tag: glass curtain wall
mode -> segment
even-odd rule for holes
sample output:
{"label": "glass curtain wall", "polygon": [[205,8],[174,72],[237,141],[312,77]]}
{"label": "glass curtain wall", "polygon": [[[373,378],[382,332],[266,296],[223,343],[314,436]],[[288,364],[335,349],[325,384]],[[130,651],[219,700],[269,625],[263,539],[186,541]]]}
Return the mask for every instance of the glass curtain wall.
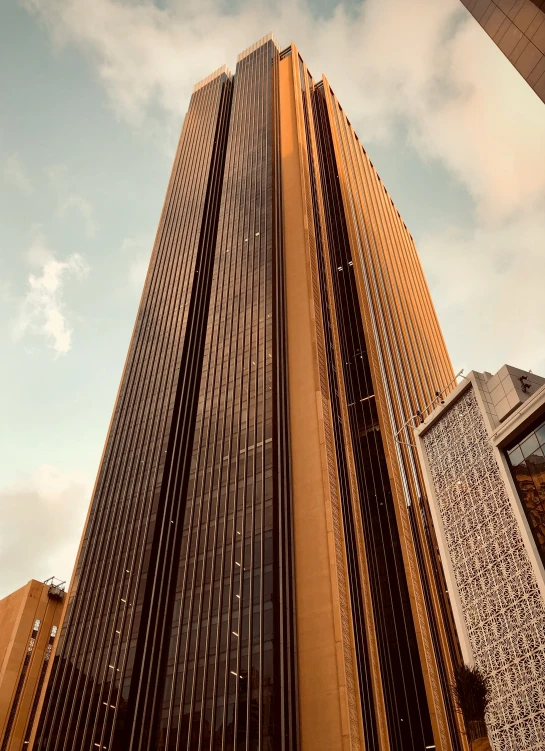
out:
{"label": "glass curtain wall", "polygon": [[185,749],[295,749],[295,662],[292,631],[292,558],[290,525],[282,242],[280,224],[278,157],[278,48],[268,39],[239,58],[235,77],[222,70],[196,87],[184,123],[155,246],[85,530],[69,602],[40,721],[36,747],[42,751]]}
{"label": "glass curtain wall", "polygon": [[507,452],[508,459],[524,510],[534,537],[538,550],[545,566],[545,422],[541,417],[539,422],[519,439]]}
{"label": "glass curtain wall", "polygon": [[200,346],[194,330],[196,300],[207,296],[197,272],[213,249],[213,234],[206,218],[217,210],[218,165],[223,164],[225,143],[217,139],[217,124],[229,109],[231,84],[227,74],[221,74],[194,92],[184,124],[133,335],[97,479],[39,727],[37,749],[75,751],[96,748],[119,749],[132,734],[135,700],[149,689],[143,649],[158,622],[155,607],[165,608],[165,582],[160,582],[161,563],[172,548],[177,536],[175,494],[167,491],[173,472],[183,473],[183,467],[174,467],[174,411],[185,415],[185,433],[191,433],[192,409],[191,378],[182,382],[180,374],[199,370]]}
{"label": "glass curtain wall", "polygon": [[157,744],[164,749],[289,749],[297,747],[292,714],[294,661],[287,654],[291,636],[289,579],[284,568],[290,559],[288,471],[285,413],[281,245],[277,199],[277,50],[272,40],[241,58],[237,66],[201,381],[183,526],[182,543]]}
{"label": "glass curtain wall", "polygon": [[[329,266],[342,360],[342,371],[336,375],[343,379],[348,407],[351,440],[358,483],[358,501],[360,505],[368,567],[390,744],[392,749],[413,749],[433,742],[427,702],[400,545],[392,494],[381,436],[355,279],[331,134],[331,127],[322,86],[318,85],[314,91],[313,102],[318,135],[320,165],[326,215],[329,257],[323,261]],[[345,529],[351,525],[351,514],[345,513]],[[361,617],[358,607],[353,615],[356,624]],[[360,673],[365,669],[364,661],[359,657]],[[360,685],[369,683],[360,676]]]}

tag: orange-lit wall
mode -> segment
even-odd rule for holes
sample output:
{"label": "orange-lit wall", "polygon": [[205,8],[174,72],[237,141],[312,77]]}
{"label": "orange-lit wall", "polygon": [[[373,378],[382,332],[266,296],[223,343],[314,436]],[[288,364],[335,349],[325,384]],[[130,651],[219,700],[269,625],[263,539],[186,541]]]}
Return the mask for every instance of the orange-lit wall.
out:
{"label": "orange-lit wall", "polygon": [[[28,724],[33,705],[37,705],[40,677],[50,657],[51,652],[52,630],[59,625],[63,601],[49,596],[49,585],[32,579],[23,587],[0,601],[0,747],[6,751],[20,751],[28,733]],[[39,620],[37,633],[33,633]]]}

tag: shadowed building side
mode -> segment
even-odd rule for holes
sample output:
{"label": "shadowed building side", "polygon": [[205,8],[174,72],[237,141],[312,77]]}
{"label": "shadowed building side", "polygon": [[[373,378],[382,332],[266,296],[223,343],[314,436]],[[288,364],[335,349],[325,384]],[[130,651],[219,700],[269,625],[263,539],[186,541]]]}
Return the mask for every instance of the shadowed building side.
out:
{"label": "shadowed building side", "polygon": [[236,70],[202,368],[185,509],[181,554],[177,567],[175,606],[170,626],[171,644],[167,661],[167,679],[163,689],[158,741],[165,748],[239,748],[290,749],[296,746],[294,651],[293,647],[292,564],[285,347],[284,277],[278,166],[278,48],[270,38],[239,55]]}
{"label": "shadowed building side", "polygon": [[[149,696],[157,690],[154,680],[148,681],[150,653],[171,636],[157,633],[170,606],[168,589],[173,572],[170,562],[181,542],[183,509],[179,497],[189,472],[186,448],[193,435],[204,342],[202,321],[207,309],[221,187],[232,86],[230,76],[223,70],[195,90],[184,123],[131,343],[96,483],[48,690],[57,701],[45,699],[37,748],[89,749],[107,740],[113,750],[139,730],[132,722],[136,705],[149,712]],[[155,681],[160,680],[160,665],[155,664],[152,673]],[[112,696],[120,696],[120,703],[113,703]]]}

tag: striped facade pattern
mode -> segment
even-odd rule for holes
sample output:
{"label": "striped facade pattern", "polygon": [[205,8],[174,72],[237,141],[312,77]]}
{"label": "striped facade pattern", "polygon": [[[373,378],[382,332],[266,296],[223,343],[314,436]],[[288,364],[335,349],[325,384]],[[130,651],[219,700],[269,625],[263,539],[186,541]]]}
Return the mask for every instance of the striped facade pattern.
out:
{"label": "striped facade pattern", "polygon": [[32,580],[23,587],[0,601],[0,750],[5,751],[19,751],[27,746],[33,728],[42,688],[63,609],[62,593],[48,584]]}
{"label": "striped facade pattern", "polygon": [[[40,751],[255,749],[340,748],[395,750],[464,748],[448,688],[457,646],[411,433],[411,417],[452,384],[452,369],[412,238],[326,80],[316,83],[293,46],[282,52],[270,36],[240,54],[234,77],[224,67],[195,87],[182,131],[143,295],[99,472],[33,748]],[[297,659],[309,639],[319,642],[320,622],[300,623],[295,605],[297,589],[305,586],[302,551],[294,542],[293,514],[314,513],[310,499],[292,489],[290,423],[298,354],[288,356],[285,255],[288,228],[281,169],[293,154],[281,151],[280,111],[288,99],[295,114],[305,240],[307,263],[313,326],[310,367],[318,372],[318,403],[328,465],[319,477],[330,503],[334,563],[322,589],[332,588],[339,627],[334,644],[343,685],[323,685],[309,704],[300,695],[308,664]],[[334,747],[312,735],[312,714],[332,700],[342,705],[343,729]],[[290,91],[280,85],[281,71],[289,69]],[[312,668],[319,684],[320,664]]]}
{"label": "striped facade pattern", "polygon": [[545,0],[461,0],[466,7],[540,98],[545,102]]}
{"label": "striped facade pattern", "polygon": [[[135,659],[138,646],[142,650],[162,621],[150,608],[151,600],[161,586],[159,546],[164,558],[181,523],[179,498],[168,487],[178,483],[177,470],[185,470],[174,461],[175,417],[195,421],[195,394],[177,394],[190,385],[185,372],[194,364],[198,379],[200,368],[184,357],[185,351],[203,346],[192,319],[202,313],[195,304],[200,289],[199,267],[212,252],[207,201],[217,187],[212,184],[213,163],[223,164],[222,143],[215,143],[218,120],[230,105],[231,83],[225,73],[194,93],[184,124],[142,298],[91,505],[55,659],[55,666],[44,708],[38,748],[75,750],[98,747],[119,748],[126,731],[138,733],[137,723],[127,716],[135,691],[150,689],[141,661]],[[185,431],[191,435],[194,429],[188,424]]]}
{"label": "striped facade pattern", "polygon": [[240,58],[237,67],[209,312],[188,488],[173,621],[158,741],[159,747],[222,748],[291,748],[295,732],[289,699],[292,692],[291,660],[285,659],[284,646],[289,644],[289,577],[283,577],[283,565],[289,561],[287,506],[289,498],[284,406],[285,390],[278,368],[283,365],[281,287],[276,278],[281,274],[281,252],[276,181],[277,145],[274,95],[278,93],[277,75],[278,51],[271,40]]}
{"label": "striped facade pattern", "polygon": [[[385,629],[383,640],[389,658],[383,658],[382,679],[389,722],[390,748],[418,747],[418,734],[409,740],[399,696],[394,695],[400,676],[418,674],[417,657],[412,641],[410,619],[414,624],[437,748],[460,748],[459,724],[450,699],[452,663],[457,647],[428,510],[423,495],[423,483],[408,428],[412,427],[412,417],[453,382],[452,368],[412,238],[325,78],[322,86],[332,133],[346,220],[369,369],[371,384],[362,392],[364,399],[374,392],[362,430],[368,433],[370,424],[379,432],[373,452],[368,445],[354,450],[357,474],[360,462],[359,496],[370,501],[361,516],[373,519],[373,487],[368,478],[381,475],[385,506],[367,529],[363,522],[369,578],[375,577],[375,627],[378,636]],[[405,628],[410,666],[391,662]],[[424,719],[423,696],[413,716]],[[388,633],[388,614],[394,612],[393,633]],[[376,463],[361,464],[363,456],[376,456]],[[384,593],[384,580],[389,581],[390,602]],[[406,696],[419,696],[409,690]],[[399,538],[400,551],[395,550]]]}
{"label": "striped facade pattern", "polygon": [[270,40],[239,60],[234,93],[232,78],[224,68],[196,87],[184,125],[149,272],[92,503],[36,744],[39,749],[128,748],[239,748],[243,736],[249,748],[294,748],[293,656],[289,655],[291,636],[288,461],[285,384],[280,369],[283,357],[281,241],[275,151],[278,138],[273,99],[278,96],[276,44]]}
{"label": "striped facade pattern", "polygon": [[292,45],[294,69],[301,98],[301,139],[304,143],[304,169],[308,171],[307,203],[320,285],[322,345],[326,351],[327,389],[343,518],[343,537],[348,573],[364,739],[367,748],[414,748],[432,743],[429,706],[437,748],[461,748],[459,724],[450,699],[452,657],[458,653],[453,624],[417,464],[408,429],[393,440],[406,421],[453,381],[453,372],[412,238],[326,81],[316,84]]}

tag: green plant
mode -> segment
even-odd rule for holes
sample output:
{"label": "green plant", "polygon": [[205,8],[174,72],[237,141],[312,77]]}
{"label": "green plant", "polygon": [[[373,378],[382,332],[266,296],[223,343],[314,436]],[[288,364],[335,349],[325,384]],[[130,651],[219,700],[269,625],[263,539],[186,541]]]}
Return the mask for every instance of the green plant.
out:
{"label": "green plant", "polygon": [[488,678],[481,672],[477,666],[470,667],[464,664],[459,664],[454,671],[454,681],[453,690],[454,698],[459,710],[462,715],[467,735],[470,742],[487,735],[485,720],[485,716],[490,697],[490,690]]}

